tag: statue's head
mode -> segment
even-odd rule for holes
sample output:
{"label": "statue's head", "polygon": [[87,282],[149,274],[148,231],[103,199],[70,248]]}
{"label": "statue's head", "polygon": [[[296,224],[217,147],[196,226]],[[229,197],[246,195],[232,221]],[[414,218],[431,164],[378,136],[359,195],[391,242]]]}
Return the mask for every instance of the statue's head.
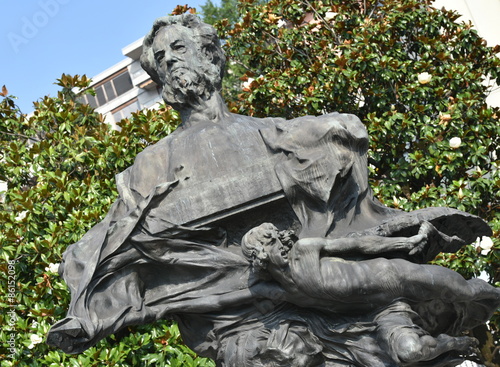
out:
{"label": "statue's head", "polygon": [[288,253],[296,240],[296,238],[292,231],[279,231],[272,223],[263,223],[260,226],[253,228],[244,235],[241,242],[241,249],[243,254],[252,265],[254,269],[260,272],[268,269],[269,265],[274,266],[277,268],[282,268],[288,266]]}
{"label": "statue's head", "polygon": [[162,17],[155,21],[152,29],[145,38],[143,44],[143,52],[141,56],[141,65],[156,83],[162,87],[162,95],[166,103],[171,105],[175,108],[181,107],[193,100],[210,96],[213,92],[221,90],[225,61],[225,57],[215,29],[211,26],[202,22],[196,15],[190,14]]}

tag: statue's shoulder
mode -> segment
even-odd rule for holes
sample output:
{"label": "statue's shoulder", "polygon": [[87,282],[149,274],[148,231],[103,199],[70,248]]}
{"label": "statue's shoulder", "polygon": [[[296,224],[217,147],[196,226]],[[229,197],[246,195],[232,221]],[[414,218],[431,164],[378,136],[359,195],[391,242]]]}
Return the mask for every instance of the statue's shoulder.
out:
{"label": "statue's shoulder", "polygon": [[268,117],[262,118],[256,117],[237,114],[231,114],[231,125],[239,126],[250,129],[262,129],[275,127],[277,125],[286,121],[284,118],[276,117]]}
{"label": "statue's shoulder", "polygon": [[133,165],[129,167],[126,171],[121,173],[124,183],[131,189],[139,193],[141,196],[146,197],[155,186],[161,182],[166,181],[168,170],[167,170],[170,142],[173,138],[169,135],[156,143],[147,147],[136,156]]}
{"label": "statue's shoulder", "polygon": [[159,154],[167,156],[170,146],[171,140],[175,139],[175,130],[174,132],[155,143],[146,147],[143,151],[139,152],[136,157],[136,161],[139,160],[143,160],[148,159],[152,156],[156,156]]}
{"label": "statue's shoulder", "polygon": [[365,127],[361,120],[355,114],[349,114],[335,112],[316,116],[307,116],[299,117],[288,122],[289,126],[306,126],[310,129],[315,129],[321,131],[330,131],[336,133],[348,132],[350,134],[358,138],[368,138],[367,132]]}
{"label": "statue's shoulder", "polygon": [[293,151],[307,147],[315,147],[320,143],[325,143],[337,141],[355,142],[364,146],[368,144],[368,135],[366,129],[361,121],[357,116],[350,114],[342,114],[336,112],[317,116],[313,116],[309,115],[295,118],[290,120],[284,120],[276,121],[275,128],[265,130],[262,135],[267,144],[274,149],[278,148],[286,150]]}

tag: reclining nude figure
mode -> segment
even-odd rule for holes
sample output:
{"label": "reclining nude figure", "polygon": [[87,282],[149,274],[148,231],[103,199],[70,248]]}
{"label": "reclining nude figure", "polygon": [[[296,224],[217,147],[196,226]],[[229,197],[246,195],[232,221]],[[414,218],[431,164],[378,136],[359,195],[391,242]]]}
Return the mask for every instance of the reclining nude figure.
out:
{"label": "reclining nude figure", "polygon": [[[410,237],[387,237],[371,236],[333,239],[323,238],[304,238],[294,242],[289,233],[281,232],[272,224],[265,223],[247,232],[242,240],[242,252],[263,279],[277,281],[283,289],[282,299],[300,306],[336,312],[365,312],[389,305],[396,300],[414,304],[422,302],[437,300],[447,303],[486,300],[492,304],[492,310],[500,305],[500,290],[479,279],[466,280],[459,274],[449,269],[433,265],[420,265],[401,259],[371,258],[364,260],[350,261],[340,257],[350,254],[369,256],[383,256],[393,251],[406,250],[411,253],[422,249],[429,235],[437,230],[429,222],[423,222],[417,235]],[[431,360],[448,351],[457,350],[465,352],[476,344],[475,338],[463,337],[454,337],[444,334],[433,337],[413,323],[411,319],[402,317],[391,331],[385,334],[385,341],[396,354],[399,360],[407,363]]]}

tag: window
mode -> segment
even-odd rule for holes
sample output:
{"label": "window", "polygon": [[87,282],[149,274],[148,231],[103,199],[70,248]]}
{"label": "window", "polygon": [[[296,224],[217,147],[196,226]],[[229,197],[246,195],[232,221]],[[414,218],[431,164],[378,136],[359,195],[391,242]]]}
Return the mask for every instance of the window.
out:
{"label": "window", "polygon": [[110,81],[106,83],[102,86],[106,94],[107,100],[109,101],[115,98],[116,98],[117,94],[115,91],[112,82],[114,81]]}
{"label": "window", "polygon": [[140,110],[140,105],[137,99],[137,98],[127,103],[120,106],[112,111],[111,110],[114,120],[117,122],[125,118],[130,116],[133,112]]}
{"label": "window", "polygon": [[116,93],[118,96],[133,88],[133,87],[130,76],[128,72],[127,72],[117,76],[117,77],[113,79],[113,83],[116,91]]}
{"label": "window", "polygon": [[87,104],[94,108],[95,108],[98,106],[97,101],[95,97],[89,94],[85,94],[87,95],[83,95],[78,98],[78,101],[83,104]]}
{"label": "window", "polygon": [[88,104],[95,108],[103,105],[132,89],[133,85],[129,74],[127,69],[124,69],[99,84],[97,84],[94,88],[96,94],[95,99],[92,95],[87,95],[80,97],[80,102]]}
{"label": "window", "polygon": [[98,103],[99,107],[100,106],[106,103],[107,101],[106,97],[104,93],[104,91],[102,87],[99,87],[95,88],[96,95]]}

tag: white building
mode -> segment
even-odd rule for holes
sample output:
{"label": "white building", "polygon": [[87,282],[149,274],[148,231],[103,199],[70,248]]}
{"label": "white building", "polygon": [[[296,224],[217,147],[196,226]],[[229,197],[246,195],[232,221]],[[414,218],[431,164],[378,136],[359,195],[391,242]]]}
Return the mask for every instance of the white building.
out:
{"label": "white building", "polygon": [[162,100],[159,89],[146,72],[142,68],[139,61],[142,50],[142,42],[142,38],[123,48],[122,53],[127,58],[92,78],[92,84],[89,86],[95,90],[95,97],[88,94],[82,97],[82,102],[85,102],[96,108],[96,111],[104,115],[107,123],[115,125],[115,123],[128,116],[133,112],[147,108],[153,108],[159,104]]}

